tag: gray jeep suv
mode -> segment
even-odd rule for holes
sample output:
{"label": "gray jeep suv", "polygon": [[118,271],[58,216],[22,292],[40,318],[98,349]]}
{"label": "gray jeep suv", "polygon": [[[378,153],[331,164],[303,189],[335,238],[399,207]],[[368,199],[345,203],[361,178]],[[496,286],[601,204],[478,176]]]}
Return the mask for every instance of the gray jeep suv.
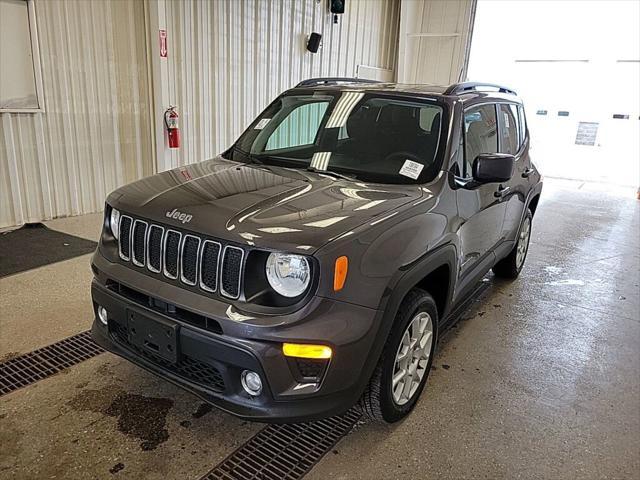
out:
{"label": "gray jeep suv", "polygon": [[462,83],[444,87],[404,85],[326,78],[305,81],[279,96],[249,127],[229,150],[210,160],[154,175],[116,190],[107,198],[101,242],[92,260],[95,319],[91,333],[101,346],[192,392],[220,408],[238,416],[261,421],[306,421],[340,413],[359,403],[369,416],[389,422],[398,421],[413,408],[426,383],[439,333],[453,319],[452,312],[491,268],[498,277],[517,278],[525,260],[533,218],[542,188],[541,178],[529,158],[529,137],[522,103],[511,89],[490,84]]}

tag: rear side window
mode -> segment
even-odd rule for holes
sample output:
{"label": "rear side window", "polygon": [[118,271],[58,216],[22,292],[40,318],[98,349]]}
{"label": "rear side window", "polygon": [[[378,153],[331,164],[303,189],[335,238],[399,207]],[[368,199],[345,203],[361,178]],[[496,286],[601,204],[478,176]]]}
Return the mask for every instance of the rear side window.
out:
{"label": "rear side window", "polygon": [[515,154],[518,152],[520,145],[519,118],[516,104],[499,104],[500,134],[500,153]]}
{"label": "rear side window", "polygon": [[519,119],[519,123],[520,129],[519,127],[520,135],[520,144],[524,143],[524,142],[526,138],[527,129],[526,120],[524,109],[522,105],[518,105]]}
{"label": "rear side window", "polygon": [[470,108],[465,112],[464,117],[465,139],[465,176],[470,175],[472,163],[478,155],[482,153],[496,153],[498,149],[496,117],[496,108],[495,104],[488,104]]}

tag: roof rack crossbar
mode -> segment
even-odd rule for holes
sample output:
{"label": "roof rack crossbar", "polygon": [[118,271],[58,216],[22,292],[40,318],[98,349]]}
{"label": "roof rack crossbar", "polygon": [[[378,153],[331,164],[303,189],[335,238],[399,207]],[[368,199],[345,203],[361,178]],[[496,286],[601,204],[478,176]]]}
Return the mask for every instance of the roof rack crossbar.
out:
{"label": "roof rack crossbar", "polygon": [[326,85],[329,85],[341,83],[382,83],[375,80],[362,79],[358,78],[340,77],[321,77],[319,78],[313,78],[305,80],[296,85],[296,88],[303,87]]}
{"label": "roof rack crossbar", "polygon": [[517,95],[516,91],[510,88],[500,85],[491,83],[477,82],[462,82],[460,83],[456,83],[451,85],[445,90],[444,95],[450,95],[457,94],[469,91],[482,91],[484,87],[488,87],[494,89],[501,93],[505,93],[515,95]]}

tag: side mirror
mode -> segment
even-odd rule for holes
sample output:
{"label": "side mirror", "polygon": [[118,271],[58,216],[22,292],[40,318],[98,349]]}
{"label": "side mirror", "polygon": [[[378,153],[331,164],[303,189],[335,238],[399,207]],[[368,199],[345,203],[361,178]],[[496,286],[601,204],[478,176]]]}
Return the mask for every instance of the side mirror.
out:
{"label": "side mirror", "polygon": [[493,154],[479,154],[474,161],[472,171],[473,179],[480,184],[505,182],[510,180],[513,175],[515,163],[515,156],[508,154],[502,154],[497,153]]}

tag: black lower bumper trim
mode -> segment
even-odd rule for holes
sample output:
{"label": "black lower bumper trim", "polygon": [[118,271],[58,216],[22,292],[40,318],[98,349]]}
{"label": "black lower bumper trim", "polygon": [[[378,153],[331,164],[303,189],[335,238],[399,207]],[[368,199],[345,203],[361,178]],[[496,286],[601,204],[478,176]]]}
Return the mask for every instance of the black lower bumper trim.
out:
{"label": "black lower bumper trim", "polygon": [[225,388],[224,380],[218,369],[213,366],[198,360],[186,354],[182,354],[179,361],[175,363],[171,362],[138,347],[131,343],[126,327],[114,321],[110,321],[109,328],[112,338],[125,348],[136,354],[144,356],[146,359],[162,368],[202,386],[202,387],[216,391],[222,392]]}
{"label": "black lower bumper trim", "polygon": [[[94,320],[92,335],[96,343],[104,348],[169,381],[191,392],[225,412],[250,420],[278,423],[316,420],[344,413],[356,402],[359,393],[353,389],[327,395],[287,400],[275,399],[268,381],[263,381],[263,392],[255,398],[245,392],[241,384],[242,370],[250,370],[258,373],[262,379],[268,379],[262,364],[265,346],[259,346],[256,351],[223,336],[197,330],[188,325],[180,325],[177,346],[180,353],[177,362],[169,362],[155,355],[144,354],[133,346],[127,337],[127,314],[132,310],[138,310],[141,315],[156,318],[160,314],[140,306],[94,282],[92,288],[94,307],[103,306],[109,313],[109,326],[105,326],[98,319]],[[286,374],[291,375],[285,362]],[[221,378],[216,375],[216,370]]]}

